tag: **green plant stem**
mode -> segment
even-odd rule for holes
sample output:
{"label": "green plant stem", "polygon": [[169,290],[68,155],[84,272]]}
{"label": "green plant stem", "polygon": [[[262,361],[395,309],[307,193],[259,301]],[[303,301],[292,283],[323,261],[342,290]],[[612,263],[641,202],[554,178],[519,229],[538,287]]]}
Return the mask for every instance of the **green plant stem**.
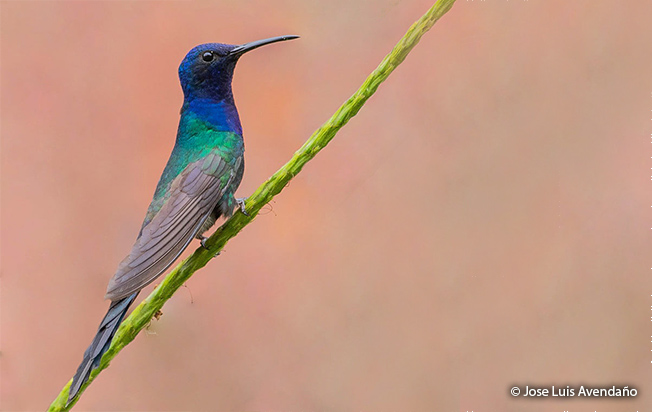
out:
{"label": "green plant stem", "polygon": [[[247,200],[245,205],[248,215],[238,212],[225,222],[206,242],[208,250],[200,247],[189,257],[176,266],[144,301],[142,301],[122,323],[113,340],[110,349],[104,354],[100,366],[92,372],[88,381],[80,390],[80,395],[102,370],[106,368],[123,347],[130,343],[143,328],[147,326],[154,315],[175,292],[199,269],[206,265],[226,244],[232,238],[254,219],[264,205],[268,203],[300,172],[304,165],[329,143],[338,131],[356,114],[379,87],[417,44],[421,38],[454,4],[455,0],[439,0],[413,25],[358,89],[334,114],[331,118],[312,134],[300,149],[296,151],[292,158],[256,190]],[[66,405],[70,384],[70,380],[51,405],[49,411],[67,411],[76,403],[79,396],[70,405]]]}

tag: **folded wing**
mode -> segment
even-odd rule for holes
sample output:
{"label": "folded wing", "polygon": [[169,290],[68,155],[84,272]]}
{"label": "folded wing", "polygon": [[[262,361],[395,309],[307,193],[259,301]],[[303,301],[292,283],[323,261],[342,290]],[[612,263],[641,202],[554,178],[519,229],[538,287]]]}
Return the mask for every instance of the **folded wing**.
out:
{"label": "folded wing", "polygon": [[141,289],[162,274],[178,257],[187,247],[226,191],[234,177],[237,168],[225,162],[218,153],[214,152],[200,160],[189,164],[170,185],[170,195],[159,211],[143,229],[129,255],[122,261],[110,282],[105,297],[115,301]]}

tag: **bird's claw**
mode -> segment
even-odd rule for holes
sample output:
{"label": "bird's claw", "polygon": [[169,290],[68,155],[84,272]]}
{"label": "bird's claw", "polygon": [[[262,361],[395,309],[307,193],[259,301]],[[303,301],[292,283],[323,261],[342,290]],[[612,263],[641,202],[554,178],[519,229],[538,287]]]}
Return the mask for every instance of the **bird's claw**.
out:
{"label": "bird's claw", "polygon": [[[202,249],[203,248],[206,250],[210,250],[210,249],[206,244],[206,240],[207,242],[208,238],[209,237],[201,236],[199,238]],[[217,252],[216,252],[213,257],[216,257],[220,255],[221,254],[221,250]]]}
{"label": "bird's claw", "polygon": [[[211,250],[210,249],[207,245],[206,247],[206,241],[209,239],[205,236],[200,236],[199,239],[199,243],[201,243],[201,247],[202,247],[207,250]],[[216,253],[212,256],[214,257],[218,257],[222,251],[220,250],[219,252],[214,252]]]}
{"label": "bird's claw", "polygon": [[249,215],[246,210],[245,206],[245,202],[247,198],[236,198],[235,200],[239,207],[241,211],[245,216],[249,216]]}

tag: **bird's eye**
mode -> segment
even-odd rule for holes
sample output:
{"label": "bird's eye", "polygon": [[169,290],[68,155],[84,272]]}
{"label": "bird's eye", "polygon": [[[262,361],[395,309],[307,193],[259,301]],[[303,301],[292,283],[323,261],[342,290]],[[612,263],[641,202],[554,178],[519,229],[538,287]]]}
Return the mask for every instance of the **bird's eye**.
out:
{"label": "bird's eye", "polygon": [[213,52],[206,52],[202,54],[202,57],[203,61],[207,62],[211,62],[214,58],[214,56]]}

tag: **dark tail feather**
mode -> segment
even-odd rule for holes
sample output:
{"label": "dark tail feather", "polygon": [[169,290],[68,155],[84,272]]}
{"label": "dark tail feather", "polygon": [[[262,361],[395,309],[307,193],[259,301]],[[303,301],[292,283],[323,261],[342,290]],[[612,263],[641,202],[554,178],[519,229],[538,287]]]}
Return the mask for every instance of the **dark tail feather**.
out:
{"label": "dark tail feather", "polygon": [[109,348],[114,335],[122,321],[126,313],[138,294],[138,291],[120,300],[112,302],[110,308],[102,321],[94,338],[91,344],[84,353],[83,359],[74,376],[69,392],[68,403],[72,401],[79,391],[81,387],[88,379],[92,370],[98,366],[103,355]]}

